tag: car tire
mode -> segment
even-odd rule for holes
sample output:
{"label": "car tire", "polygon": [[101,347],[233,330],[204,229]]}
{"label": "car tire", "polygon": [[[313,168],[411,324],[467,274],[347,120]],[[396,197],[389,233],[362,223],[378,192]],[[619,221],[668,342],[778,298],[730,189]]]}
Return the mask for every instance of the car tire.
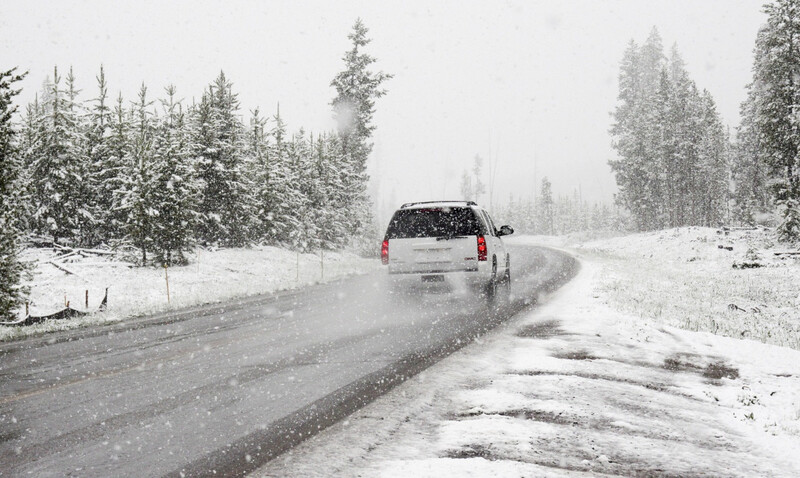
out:
{"label": "car tire", "polygon": [[497,299],[498,295],[498,281],[493,278],[489,280],[485,286],[485,294],[487,303],[491,305],[495,303]]}
{"label": "car tire", "polygon": [[502,293],[502,298],[503,306],[506,307],[510,305],[512,301],[511,294],[511,273],[510,268],[507,268],[502,281],[503,290]]}
{"label": "car tire", "polygon": [[509,258],[507,256],[506,268],[501,278],[497,276],[496,263],[493,263],[493,269],[492,278],[486,286],[486,299],[487,305],[493,314],[497,314],[506,308],[511,305],[511,275]]}
{"label": "car tire", "polygon": [[497,264],[496,257],[493,257],[492,272],[489,281],[485,284],[484,289],[484,294],[486,299],[487,305],[491,308],[493,308],[497,302],[498,293]]}

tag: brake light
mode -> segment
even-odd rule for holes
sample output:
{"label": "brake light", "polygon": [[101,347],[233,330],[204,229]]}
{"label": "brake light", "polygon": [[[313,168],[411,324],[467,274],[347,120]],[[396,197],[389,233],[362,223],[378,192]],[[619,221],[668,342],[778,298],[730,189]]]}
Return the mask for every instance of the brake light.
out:
{"label": "brake light", "polygon": [[383,241],[381,249],[381,256],[382,264],[386,265],[387,264],[389,263],[389,243],[388,239],[387,239]]}
{"label": "brake light", "polygon": [[[484,236],[477,236],[477,245],[478,261],[487,261],[487,248],[486,241]],[[388,249],[387,252],[388,254]]]}

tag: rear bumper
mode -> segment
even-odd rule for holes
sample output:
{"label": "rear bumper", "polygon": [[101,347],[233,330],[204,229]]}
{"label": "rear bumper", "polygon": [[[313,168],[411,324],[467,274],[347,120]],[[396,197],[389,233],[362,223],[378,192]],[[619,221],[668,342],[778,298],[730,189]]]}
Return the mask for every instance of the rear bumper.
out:
{"label": "rear bumper", "polygon": [[417,288],[446,288],[450,289],[473,288],[485,285],[491,279],[491,272],[477,269],[466,271],[451,271],[445,272],[433,270],[422,272],[405,273],[403,272],[392,272],[390,269],[387,275],[393,287],[414,289]]}
{"label": "rear bumper", "polygon": [[430,274],[458,274],[479,273],[480,269],[477,267],[473,268],[454,271],[453,270],[441,269],[434,268],[411,271],[393,269],[390,265],[389,270],[389,274],[391,275]]}
{"label": "rear bumper", "polygon": [[487,261],[473,261],[467,264],[457,264],[447,261],[439,263],[432,262],[430,263],[390,262],[387,267],[389,275],[394,276],[415,275],[442,274],[450,276],[487,275],[491,274],[491,262]]}

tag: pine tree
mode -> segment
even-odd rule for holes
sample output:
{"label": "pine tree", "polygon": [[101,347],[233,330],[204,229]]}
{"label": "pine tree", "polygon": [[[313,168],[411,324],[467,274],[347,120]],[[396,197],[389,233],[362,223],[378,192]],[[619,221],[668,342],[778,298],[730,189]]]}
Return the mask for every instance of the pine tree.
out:
{"label": "pine tree", "polygon": [[299,201],[292,211],[297,219],[298,227],[293,233],[291,243],[293,249],[304,251],[318,250],[321,244],[318,238],[318,231],[316,222],[315,200],[320,192],[319,178],[312,164],[312,152],[310,143],[306,136],[305,131],[301,128],[299,132],[294,135],[287,149],[289,165],[294,184],[297,190]]}
{"label": "pine tree", "polygon": [[372,220],[366,186],[369,179],[366,170],[366,163],[373,146],[370,139],[375,128],[373,121],[376,99],[381,97],[387,92],[380,86],[393,76],[382,72],[374,73],[369,68],[377,60],[361,50],[371,41],[367,36],[368,30],[361,20],[357,19],[349,36],[353,47],[344,55],[345,69],[334,77],[330,85],[336,89],[337,95],[332,102],[335,119],[337,123],[344,160],[338,167],[345,175],[345,179],[350,195],[348,202],[341,205],[350,212],[348,224],[351,234],[357,235],[367,231]]}
{"label": "pine tree", "polygon": [[641,87],[644,92],[652,92],[658,89],[661,78],[661,74],[665,64],[666,59],[664,52],[662,39],[657,29],[653,27],[647,39],[641,48],[639,58],[641,62],[640,69],[640,75]]}
{"label": "pine tree", "polygon": [[698,147],[698,166],[694,184],[694,195],[699,197],[697,207],[695,224],[706,226],[720,226],[726,221],[729,192],[729,169],[730,141],[716,110],[715,102],[708,91],[704,91],[700,99],[701,118],[697,130],[701,135]]}
{"label": "pine tree", "polygon": [[475,198],[474,192],[474,188],[472,182],[472,178],[465,169],[462,174],[460,189],[463,199],[469,201]]}
{"label": "pine tree", "polygon": [[741,106],[741,122],[736,133],[736,143],[733,149],[731,171],[734,188],[733,196],[734,206],[732,213],[735,220],[742,224],[753,226],[757,223],[757,218],[769,212],[771,205],[771,195],[768,187],[769,175],[768,166],[758,139],[758,133],[755,123],[755,99],[751,91],[749,97]]}
{"label": "pine tree", "polygon": [[654,30],[641,49],[632,41],[626,50],[621,67],[619,103],[613,114],[615,121],[611,131],[619,158],[610,162],[620,190],[616,200],[629,211],[638,231],[692,225],[719,224],[725,216],[727,207],[727,170],[728,140],[709,94],[699,95],[675,46],[668,61],[664,58],[659,34]]}
{"label": "pine tree", "polygon": [[300,192],[296,170],[292,167],[290,158],[291,142],[286,139],[286,126],[280,115],[280,108],[273,119],[274,125],[270,133],[274,141],[268,150],[271,171],[270,184],[273,197],[269,204],[265,205],[268,209],[268,238],[271,243],[291,247],[296,244],[297,231],[301,228],[299,213],[302,206],[303,199]]}
{"label": "pine tree", "polygon": [[197,186],[194,176],[194,168],[190,161],[191,153],[181,105],[175,98],[175,86],[168,86],[166,90],[167,98],[161,101],[165,116],[158,119],[154,134],[152,153],[152,184],[150,190],[150,203],[154,211],[151,221],[152,244],[155,262],[170,266],[186,264],[188,262],[184,254],[193,247],[193,231],[198,214],[196,210]]}
{"label": "pine tree", "polygon": [[672,93],[661,128],[669,138],[670,144],[662,154],[661,160],[666,162],[665,169],[667,173],[665,178],[666,200],[664,206],[667,210],[663,227],[677,227],[700,223],[697,210],[702,192],[698,187],[699,158],[698,149],[703,136],[698,132],[700,111],[699,99],[694,82],[690,79],[683,60],[678,53],[677,47],[673,46],[667,68],[668,72],[667,80]]}
{"label": "pine tree", "polygon": [[474,186],[474,191],[475,201],[478,202],[481,195],[486,193],[486,186],[481,179],[482,174],[483,162],[483,158],[476,154],[474,158],[473,168],[472,171],[475,179]]}
{"label": "pine tree", "polygon": [[313,161],[313,166],[318,183],[316,195],[312,200],[310,205],[315,214],[315,219],[319,233],[320,247],[331,249],[345,244],[347,239],[346,229],[342,226],[346,223],[343,211],[337,206],[347,195],[336,169],[336,165],[339,161],[337,155],[340,150],[337,145],[335,135],[324,134],[317,137]]}
{"label": "pine tree", "polygon": [[276,200],[272,184],[274,180],[274,168],[269,150],[269,135],[266,129],[267,119],[262,117],[258,108],[251,112],[250,126],[247,135],[247,154],[250,159],[248,163],[251,168],[249,175],[252,179],[255,217],[256,226],[253,230],[253,239],[257,241],[269,241],[274,215],[274,204]]}
{"label": "pine tree", "polygon": [[486,190],[486,186],[481,180],[483,164],[483,158],[476,154],[473,160],[473,165],[471,170],[464,170],[462,174],[461,184],[460,188],[463,199],[471,201],[479,201],[480,194],[485,194]]}
{"label": "pine tree", "polygon": [[138,96],[138,102],[134,105],[133,120],[131,125],[130,140],[124,160],[127,170],[123,175],[123,183],[117,208],[124,216],[124,224],[125,238],[141,252],[141,265],[148,265],[148,252],[153,250],[153,217],[158,213],[153,206],[153,146],[155,127],[150,109],[152,102],[147,100],[147,87],[142,83]]}
{"label": "pine tree", "polygon": [[84,206],[88,196],[84,182],[86,177],[88,160],[85,154],[85,145],[80,123],[80,107],[75,100],[77,92],[74,88],[74,79],[70,71],[68,90],[62,90],[60,84],[61,78],[55,68],[52,82],[47,83],[40,117],[35,121],[38,139],[29,155],[33,193],[33,222],[36,232],[52,234],[55,242],[62,240],[85,243],[94,220],[90,212]]}
{"label": "pine tree", "polygon": [[646,196],[648,191],[648,176],[646,172],[645,136],[644,132],[645,116],[649,110],[646,101],[650,94],[644,86],[640,48],[635,42],[631,41],[623,56],[619,79],[619,101],[613,116],[615,121],[610,130],[615,139],[612,146],[618,151],[619,158],[608,162],[615,175],[619,189],[618,202],[631,211],[637,222],[637,228],[641,230],[648,229],[652,207]]}
{"label": "pine tree", "polygon": [[552,235],[555,234],[555,217],[554,200],[552,194],[552,187],[551,183],[547,177],[543,177],[541,183],[540,194],[540,198],[538,202],[540,215],[538,221],[539,226],[536,228],[540,233]]}
{"label": "pine tree", "polygon": [[238,247],[248,244],[252,229],[253,205],[252,188],[249,183],[248,168],[244,154],[245,146],[245,130],[237,115],[239,105],[237,97],[232,91],[232,84],[222,72],[204,95],[196,111],[194,121],[193,149],[201,187],[199,199],[200,224],[198,229],[199,237],[204,243]]}
{"label": "pine tree", "polygon": [[319,159],[320,165],[324,172],[323,177],[326,190],[325,194],[328,207],[326,214],[326,224],[322,231],[323,236],[330,246],[345,246],[351,238],[348,232],[348,219],[349,211],[340,205],[346,204],[350,196],[348,182],[339,169],[339,165],[344,163],[345,159],[340,137],[336,134],[329,134],[324,137],[324,158]]}
{"label": "pine tree", "polygon": [[[109,119],[109,125],[110,135],[107,141],[108,157],[107,164],[102,166],[104,173],[101,177],[103,180],[101,186],[102,190],[110,193],[110,207],[103,215],[103,225],[101,230],[105,239],[118,240],[125,237],[128,219],[126,186],[131,184],[132,180],[130,176],[135,170],[131,162],[133,157],[131,153],[131,134],[133,130],[130,113],[124,106],[124,101],[120,92],[112,114]],[[103,202],[107,199],[102,197]]]}
{"label": "pine tree", "polygon": [[797,219],[800,214],[796,209],[800,193],[800,112],[797,105],[800,105],[800,4],[795,0],[776,0],[763,8],[769,19],[758,33],[754,52],[753,81],[748,87],[748,101],[743,107],[745,132],[752,128],[752,136],[746,139],[757,143],[746,145],[748,149],[762,160],[769,169],[769,175],[772,179],[773,198],[782,211],[783,221],[779,228],[779,236],[782,240],[793,241],[800,239],[797,233],[800,229]]}
{"label": "pine tree", "polygon": [[674,132],[664,128],[670,113],[671,102],[674,92],[668,75],[660,36],[654,27],[647,41],[640,47],[631,40],[624,54],[619,77],[620,92],[618,105],[613,115],[615,120],[611,132],[615,139],[613,145],[618,152],[620,158],[609,162],[615,174],[620,191],[618,199],[622,205],[632,212],[640,231],[662,227],[668,220],[667,205],[671,201],[669,183],[669,177],[674,171],[676,165],[663,158],[668,157],[674,161]]}
{"label": "pine tree", "polygon": [[674,227],[675,195],[673,191],[675,185],[674,181],[678,167],[677,154],[675,143],[676,137],[675,126],[671,121],[670,116],[675,94],[666,69],[662,67],[657,89],[652,96],[650,113],[646,116],[647,120],[645,124],[647,134],[645,141],[645,167],[647,187],[642,202],[647,203],[646,210],[645,223],[648,229],[658,229],[666,227]]}
{"label": "pine tree", "polygon": [[191,142],[193,159],[200,188],[198,200],[199,222],[197,226],[196,237],[199,241],[207,245],[217,242],[222,238],[223,234],[214,194],[221,179],[219,179],[219,170],[223,167],[217,164],[214,151],[215,135],[212,117],[213,109],[209,91],[205,91],[199,103],[192,108],[191,123]]}
{"label": "pine tree", "polygon": [[32,230],[32,223],[33,211],[32,174],[30,165],[34,163],[32,159],[39,149],[38,144],[41,139],[39,132],[39,122],[42,114],[37,93],[33,103],[28,104],[21,124],[20,139],[18,149],[18,161],[21,167],[20,174],[20,184],[23,185],[24,190],[17,206],[21,216],[25,218],[25,225],[24,229],[29,232]]}
{"label": "pine tree", "polygon": [[76,174],[74,187],[76,196],[74,206],[77,211],[76,226],[73,236],[77,243],[86,246],[94,245],[97,240],[96,230],[97,222],[94,205],[94,183],[90,175],[91,159],[87,139],[86,111],[83,104],[77,101],[80,90],[76,90],[75,79],[72,68],[70,68],[66,78],[66,105],[67,114],[73,126],[69,130],[69,155],[74,163],[73,167]]}
{"label": "pine tree", "polygon": [[98,90],[97,97],[91,100],[86,137],[86,148],[89,163],[88,167],[89,173],[85,180],[91,192],[88,202],[86,206],[96,219],[96,226],[93,236],[93,242],[102,242],[110,239],[114,236],[113,207],[113,195],[119,184],[119,176],[121,172],[121,165],[113,155],[111,150],[112,124],[112,111],[108,104],[107,84],[105,78],[104,69],[102,64],[97,78]]}
{"label": "pine tree", "polygon": [[22,80],[27,73],[17,74],[15,68],[5,71],[0,71],[0,318],[11,318],[15,309],[20,306],[28,292],[27,288],[21,283],[26,266],[20,258],[25,220],[20,214],[25,209],[19,206],[24,196],[21,181],[21,166],[18,154],[16,139],[17,134],[11,119],[18,108],[12,104],[13,97],[21,91],[13,88],[14,83]]}

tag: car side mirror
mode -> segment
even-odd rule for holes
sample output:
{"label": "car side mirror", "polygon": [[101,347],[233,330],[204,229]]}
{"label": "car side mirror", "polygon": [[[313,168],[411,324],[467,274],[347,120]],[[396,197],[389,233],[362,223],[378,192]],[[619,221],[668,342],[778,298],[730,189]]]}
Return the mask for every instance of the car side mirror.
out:
{"label": "car side mirror", "polygon": [[498,232],[498,236],[503,236],[510,235],[514,233],[514,229],[511,227],[507,225],[503,225]]}

